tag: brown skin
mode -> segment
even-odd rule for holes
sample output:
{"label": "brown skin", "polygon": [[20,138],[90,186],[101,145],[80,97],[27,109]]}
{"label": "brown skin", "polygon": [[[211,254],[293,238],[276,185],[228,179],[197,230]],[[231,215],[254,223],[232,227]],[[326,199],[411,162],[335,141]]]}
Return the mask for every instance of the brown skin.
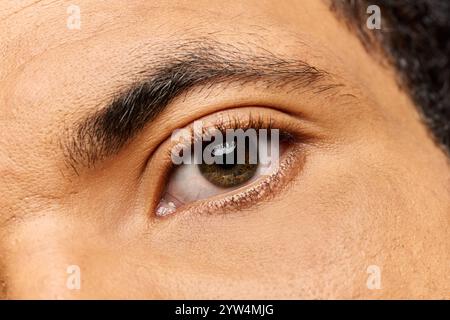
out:
{"label": "brown skin", "polygon": [[[4,297],[11,298],[424,298],[450,298],[450,169],[446,155],[434,144],[408,96],[396,83],[394,70],[380,64],[375,56],[365,51],[359,40],[320,1],[237,1],[225,4],[221,1],[143,1],[103,1],[77,0],[81,10],[82,30],[68,30],[66,26],[66,1],[22,1],[19,7],[7,2],[0,4],[0,112],[0,274]],[[215,90],[216,94],[192,93],[183,100],[177,100],[118,154],[91,170],[82,170],[78,177],[66,166],[59,142],[65,130],[86,114],[102,106],[111,92],[151,59],[153,45],[184,38],[208,35],[212,39],[238,47],[258,45],[279,55],[301,59],[335,75],[352,96],[337,98],[307,92],[268,94],[249,83],[244,89],[231,86]],[[255,105],[276,105],[279,111],[292,114],[299,122],[306,121],[317,133],[315,143],[305,146],[305,162],[289,185],[270,199],[233,213],[217,212],[213,215],[194,214],[195,209],[158,220],[149,210],[161,177],[154,162],[140,170],[157,145],[169,139],[172,131],[197,119],[235,106],[244,100]],[[81,290],[69,290],[66,286],[68,265],[81,266]],[[370,264],[381,268],[381,290],[369,290],[366,285]]]}

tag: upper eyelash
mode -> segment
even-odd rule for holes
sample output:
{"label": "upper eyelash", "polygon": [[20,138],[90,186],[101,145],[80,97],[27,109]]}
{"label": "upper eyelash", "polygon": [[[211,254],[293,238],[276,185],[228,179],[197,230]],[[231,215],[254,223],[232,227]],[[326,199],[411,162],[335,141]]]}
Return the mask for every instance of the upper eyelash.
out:
{"label": "upper eyelash", "polygon": [[192,134],[191,140],[191,144],[192,144],[208,136],[214,130],[218,130],[221,134],[225,135],[227,130],[232,130],[243,129],[241,130],[253,129],[257,130],[262,129],[266,129],[268,130],[273,129],[273,122],[272,118],[265,119],[261,116],[256,117],[251,114],[250,113],[248,117],[245,121],[238,117],[237,116],[227,115],[227,119],[223,118],[217,119],[213,124],[206,127],[202,127],[202,132],[198,135]]}
{"label": "upper eyelash", "polygon": [[279,136],[280,140],[287,140],[292,141],[296,138],[292,133],[275,127],[274,124],[275,123],[272,117],[266,119],[261,116],[255,117],[250,113],[247,121],[242,121],[242,119],[236,116],[232,116],[231,120],[228,124],[222,121],[216,121],[215,128],[219,130],[224,136],[227,130],[234,130],[241,129],[243,130],[252,129],[256,130],[265,129],[269,131],[273,129],[279,130]]}
{"label": "upper eyelash", "polygon": [[[250,113],[246,120],[242,120],[242,118],[232,115],[227,115],[227,120],[224,120],[224,118],[217,119],[213,124],[206,127],[202,127],[202,132],[196,135],[191,128],[191,136],[190,141],[184,143],[186,147],[192,146],[195,142],[200,141],[212,133],[213,130],[218,130],[221,134],[226,135],[226,130],[234,130],[241,129],[243,130],[252,129],[256,130],[265,129],[269,131],[273,129],[279,130],[279,136],[280,140],[287,141],[293,141],[295,137],[293,134],[287,131],[280,129],[274,127],[274,122],[272,117],[265,118],[261,116],[256,117]],[[168,156],[172,155],[171,154],[171,150],[168,150]]]}
{"label": "upper eyelash", "polygon": [[221,120],[217,120],[214,126],[223,133],[228,129],[236,130],[241,129],[245,130],[251,128],[257,130],[262,129],[266,129],[268,130],[273,129],[273,121],[272,117],[265,119],[260,115],[256,117],[250,113],[248,118],[245,122],[240,118],[236,116],[228,116],[232,118],[228,122]]}

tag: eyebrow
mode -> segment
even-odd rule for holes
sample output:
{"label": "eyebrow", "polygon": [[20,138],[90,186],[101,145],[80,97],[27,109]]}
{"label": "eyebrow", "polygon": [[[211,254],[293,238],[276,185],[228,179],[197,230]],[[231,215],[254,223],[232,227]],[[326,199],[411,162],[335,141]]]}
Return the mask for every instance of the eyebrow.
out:
{"label": "eyebrow", "polygon": [[344,85],[334,82],[332,75],[327,72],[298,59],[291,59],[278,56],[264,49],[246,51],[229,44],[225,45],[208,40],[179,44],[168,54],[152,58],[152,66],[135,75],[140,79],[116,93],[107,106],[89,115],[76,124],[74,132],[68,142],[64,143],[64,153],[69,164],[77,172],[76,168],[81,165],[89,168],[93,167],[99,162],[117,153],[150,122],[156,118],[175,98],[196,88],[209,87],[216,84],[228,84],[235,83],[240,85],[262,83],[268,88],[280,89],[286,87],[292,90],[307,89],[319,94]]}

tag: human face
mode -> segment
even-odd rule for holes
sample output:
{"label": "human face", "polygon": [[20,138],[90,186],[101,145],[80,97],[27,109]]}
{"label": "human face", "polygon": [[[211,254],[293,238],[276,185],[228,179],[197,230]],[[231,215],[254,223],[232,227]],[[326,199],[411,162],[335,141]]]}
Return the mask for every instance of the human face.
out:
{"label": "human face", "polygon": [[[67,1],[3,1],[0,5],[0,281],[4,298],[389,298],[448,297],[450,292],[449,255],[450,172],[447,157],[433,142],[407,94],[396,83],[396,71],[379,61],[382,57],[365,49],[355,35],[320,1],[171,1],[105,1],[77,0],[74,7]],[[170,215],[159,217],[155,210],[175,174],[167,156],[173,132],[198,120],[211,124],[235,118],[240,126],[258,118],[261,128],[271,126],[292,135],[280,154],[279,179],[266,182],[271,186],[264,192],[248,192],[265,181],[263,177],[233,190],[212,188],[196,170],[177,180],[177,190],[200,190]],[[374,289],[368,283],[374,269],[381,284]],[[71,287],[72,275],[80,275],[80,286]]]}

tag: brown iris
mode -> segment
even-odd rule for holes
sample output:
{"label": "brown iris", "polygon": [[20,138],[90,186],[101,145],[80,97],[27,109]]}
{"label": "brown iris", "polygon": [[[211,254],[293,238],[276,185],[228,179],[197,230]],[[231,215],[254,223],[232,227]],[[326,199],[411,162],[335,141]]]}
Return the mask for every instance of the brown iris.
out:
{"label": "brown iris", "polygon": [[205,163],[199,164],[199,169],[204,178],[205,178],[210,182],[218,187],[227,188],[238,186],[250,180],[255,174],[258,167],[258,164],[249,163],[249,144],[247,140],[245,144],[245,163],[239,164],[238,165],[236,148],[227,148],[230,149],[222,155],[222,163],[206,164]]}

